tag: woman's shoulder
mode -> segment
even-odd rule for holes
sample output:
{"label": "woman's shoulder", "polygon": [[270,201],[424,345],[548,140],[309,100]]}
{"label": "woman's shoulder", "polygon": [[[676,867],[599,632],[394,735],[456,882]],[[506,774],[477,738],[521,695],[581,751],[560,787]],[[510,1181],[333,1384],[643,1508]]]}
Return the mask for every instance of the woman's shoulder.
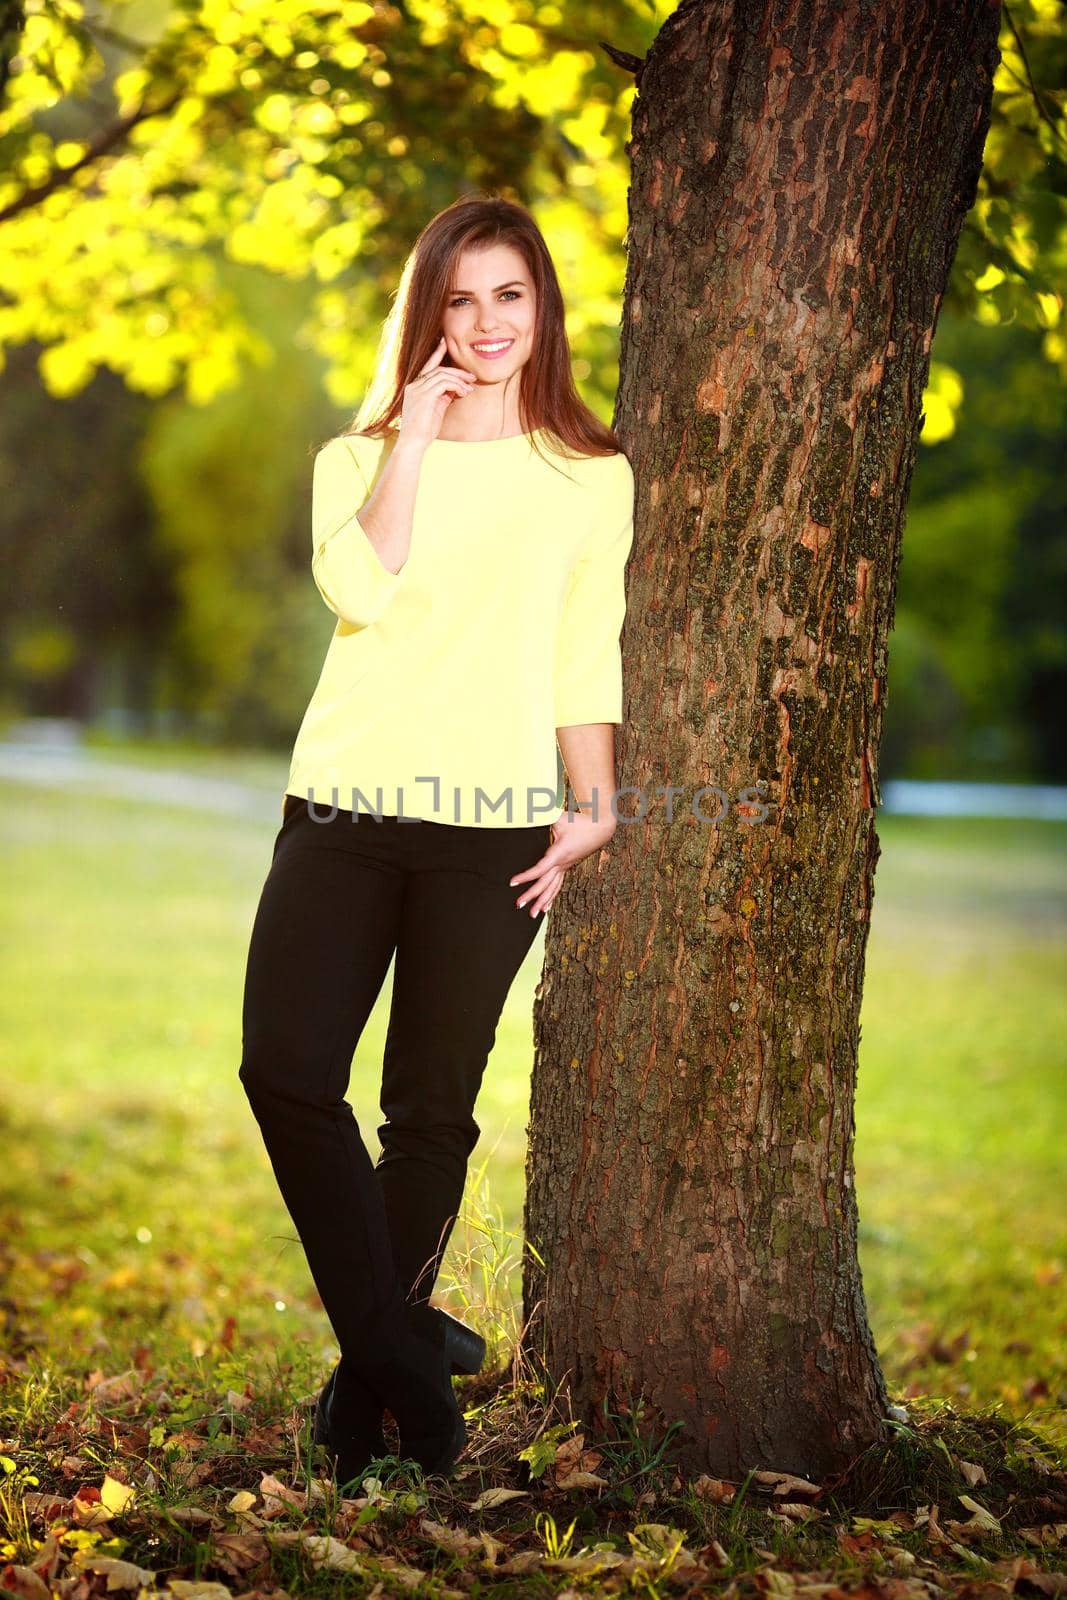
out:
{"label": "woman's shoulder", "polygon": [[631,464],[625,452],[619,451],[608,454],[583,457],[580,466],[581,478],[587,485],[610,495],[621,495],[632,494],[634,486],[634,477]]}
{"label": "woman's shoulder", "polygon": [[619,450],[593,456],[587,458],[594,466],[596,470],[618,476],[624,476],[632,470],[629,460],[624,451]]}
{"label": "woman's shoulder", "polygon": [[633,477],[631,463],[622,450],[603,454],[573,455],[567,457],[568,462],[576,467],[586,480],[600,484],[607,482],[624,481]]}
{"label": "woman's shoulder", "polygon": [[392,436],[376,437],[355,432],[346,432],[334,436],[319,447],[315,457],[316,465],[321,472],[350,473],[354,466],[369,488],[378,472]]}
{"label": "woman's shoulder", "polygon": [[346,449],[361,458],[380,452],[393,436],[391,429],[385,436],[374,436],[353,431],[344,432],[331,437],[318,447],[318,454]]}

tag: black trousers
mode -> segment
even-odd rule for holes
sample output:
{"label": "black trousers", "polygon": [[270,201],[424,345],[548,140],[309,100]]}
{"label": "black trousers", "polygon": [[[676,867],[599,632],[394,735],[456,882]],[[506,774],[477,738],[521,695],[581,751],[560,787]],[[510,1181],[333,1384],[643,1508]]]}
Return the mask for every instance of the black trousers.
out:
{"label": "black trousers", "polygon": [[[469,1156],[480,1134],[473,1110],[504,1002],[542,921],[514,903],[529,885],[511,887],[509,878],[535,862],[551,842],[551,824],[512,828],[462,826],[340,810],[289,795],[253,924],[244,986],[241,1080],[259,1126],[284,1200],[302,1242],[311,1274],[343,1354],[356,1354],[395,1329],[405,1301],[428,1300],[462,1199]],[[381,1089],[380,1159],[373,1165],[347,1099],[353,1054],[394,955],[396,962]]]}

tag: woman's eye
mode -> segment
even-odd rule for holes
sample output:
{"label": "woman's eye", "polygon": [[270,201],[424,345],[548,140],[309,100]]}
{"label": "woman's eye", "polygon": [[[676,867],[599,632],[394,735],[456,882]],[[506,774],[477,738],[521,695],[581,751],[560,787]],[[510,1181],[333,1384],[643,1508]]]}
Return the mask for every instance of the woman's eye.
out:
{"label": "woman's eye", "polygon": [[[502,291],[502,297],[507,296],[520,297],[520,291],[510,290]],[[467,299],[469,297],[461,296],[454,299],[450,302],[450,306],[454,307]]]}

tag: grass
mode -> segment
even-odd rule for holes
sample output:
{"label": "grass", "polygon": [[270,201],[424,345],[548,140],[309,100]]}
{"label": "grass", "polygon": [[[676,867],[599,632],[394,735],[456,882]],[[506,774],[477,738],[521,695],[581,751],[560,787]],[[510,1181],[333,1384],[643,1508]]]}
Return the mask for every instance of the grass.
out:
{"label": "grass", "polygon": [[[270,1547],[270,1577],[296,1593],[338,1581],[306,1539],[312,1527],[388,1557],[428,1491],[403,1474],[362,1500],[331,1501],[308,1465],[307,1400],[336,1356],[332,1337],[237,1077],[244,953],[275,825],[9,783],[0,786],[5,856],[0,1114],[0,1474],[0,1570],[49,1548],[26,1511],[31,1476],[66,1498],[54,1558],[130,1547],[144,1564],[249,1589],[269,1530],[296,1535]],[[1065,1520],[1048,1496],[1049,1466],[1065,1445],[1064,1162],[1067,829],[1057,823],[884,818],[862,1017],[856,1151],[861,1261],[874,1336],[891,1390],[912,1412],[886,1452],[859,1465],[847,1509],[822,1507],[832,1542],[822,1553],[837,1582],[879,1560],[896,1575],[917,1573],[928,1559],[989,1574],[979,1535],[931,1531],[921,1495],[941,1496],[941,1517],[967,1518],[952,1497],[1015,1493],[1016,1550],[1050,1559],[1035,1537],[1017,1541],[1023,1505],[1034,1527]],[[545,1559],[616,1534],[635,1566],[612,1580],[664,1593],[685,1569],[647,1532],[627,1541],[641,1522],[674,1528],[713,1582],[767,1561],[811,1563],[820,1518],[782,1521],[752,1484],[739,1494],[684,1484],[622,1417],[616,1449],[578,1454],[610,1487],[575,1495],[552,1443],[574,1442],[574,1422],[521,1371],[513,1385],[483,1376],[463,1390],[477,1446],[432,1502],[431,1522],[470,1522],[474,1495],[519,1473],[552,1492],[534,1517],[528,1500],[481,1510],[475,1521],[542,1558],[507,1580],[536,1594],[591,1580],[582,1566],[544,1566]],[[465,1207],[439,1281],[442,1299],[461,1314],[468,1302],[492,1345],[486,1372],[508,1357],[515,1332],[532,996],[542,959],[540,933],[509,997],[477,1109],[482,1130]],[[377,1080],[389,1000],[388,980],[356,1054],[350,1098],[372,1155],[377,1154]],[[143,1524],[124,1512],[93,1530],[70,1499],[73,1484],[98,1484],[106,1471],[137,1485]],[[468,1592],[475,1559],[434,1546],[435,1592]],[[261,1488],[261,1472],[292,1480],[308,1500],[281,1510]],[[404,1588],[411,1581],[374,1563],[345,1581]],[[241,772],[269,787],[269,765],[253,755],[238,760]],[[960,1462],[984,1462],[990,1488],[968,1488]],[[900,1520],[872,1532],[858,1506],[876,1520],[888,1497]],[[171,1515],[183,1503],[207,1506],[205,1525]],[[257,1490],[254,1507],[227,1511],[227,1496]]]}

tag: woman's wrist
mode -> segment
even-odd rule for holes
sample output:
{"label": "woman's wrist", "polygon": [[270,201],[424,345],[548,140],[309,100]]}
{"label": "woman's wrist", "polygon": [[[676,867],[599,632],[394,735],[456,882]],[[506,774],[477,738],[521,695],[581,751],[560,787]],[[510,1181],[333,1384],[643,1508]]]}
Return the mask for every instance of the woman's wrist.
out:
{"label": "woman's wrist", "polygon": [[399,455],[401,459],[409,458],[416,460],[421,458],[427,446],[427,441],[421,440],[401,429],[398,434],[393,450],[393,455]]}
{"label": "woman's wrist", "polygon": [[609,820],[614,824],[617,820],[609,802],[602,802],[599,796],[582,799],[571,797],[570,806],[572,810],[590,816],[593,821],[605,821]]}

